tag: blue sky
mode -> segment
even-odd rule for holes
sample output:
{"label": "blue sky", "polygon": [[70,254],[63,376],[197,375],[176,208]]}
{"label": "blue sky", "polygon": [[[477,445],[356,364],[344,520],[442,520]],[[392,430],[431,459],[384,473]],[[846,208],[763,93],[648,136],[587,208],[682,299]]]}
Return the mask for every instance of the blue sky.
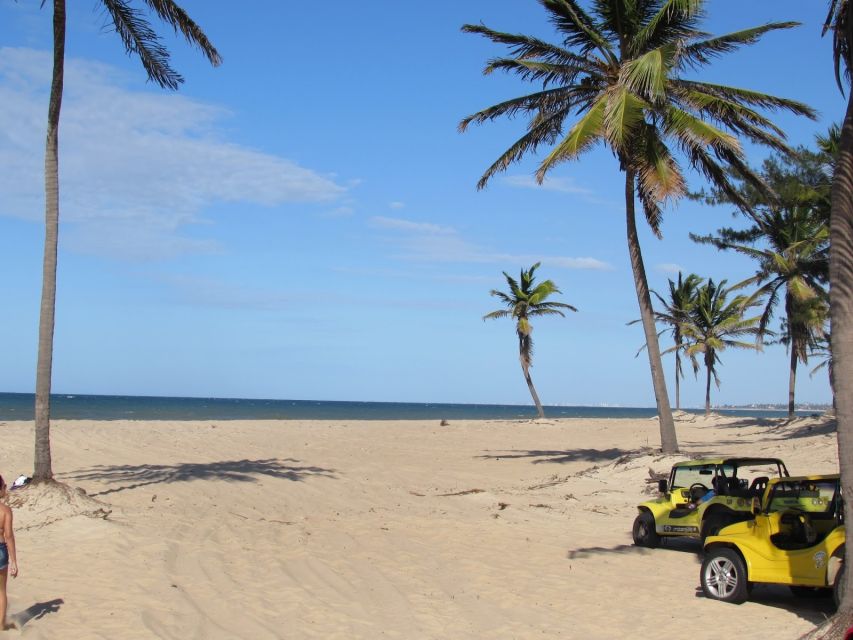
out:
{"label": "blue sky", "polygon": [[[626,326],[638,313],[625,241],[621,175],[612,156],[599,148],[578,163],[561,165],[542,187],[532,182],[535,158],[514,166],[479,193],[474,185],[484,169],[522,132],[524,120],[493,123],[458,134],[458,120],[478,109],[533,89],[512,77],[480,75],[485,60],[505,51],[479,37],[460,33],[461,24],[472,23],[554,39],[543,9],[533,0],[476,0],[411,3],[394,0],[318,3],[185,0],[181,3],[223,54],[224,65],[213,70],[199,54],[171,36],[165,39],[186,82],[177,94],[148,85],[140,63],[126,56],[116,35],[106,30],[97,2],[69,3],[66,84],[60,133],[61,215],[54,390],[61,393],[204,396],[377,401],[529,403],[511,321],[482,322],[481,317],[498,306],[488,292],[505,284],[501,275],[542,260],[540,276],[553,279],[580,313],[535,322],[534,381],[545,404],[654,406],[646,356],[633,357],[643,340],[640,326]],[[36,0],[0,0],[0,202],[1,390],[27,392],[34,388],[43,232],[43,144],[50,74],[50,12]],[[718,60],[703,77],[805,101],[821,113],[817,123],[780,114],[777,119],[793,144],[808,144],[843,114],[844,103],[833,80],[830,42],[819,37],[826,2],[709,0],[706,30],[718,34],[777,20],[802,21],[797,30],[771,33],[758,44]],[[663,293],[677,269],[736,282],[751,274],[750,261],[693,244],[687,236],[734,223],[729,211],[683,201],[667,212],[660,241],[643,228],[641,239],[651,287]],[[787,397],[787,358],[783,347],[768,347],[762,354],[725,352],[715,403],[784,402]],[[797,399],[825,403],[831,398],[824,373],[811,377],[801,368]],[[696,407],[704,401],[704,380],[690,377],[682,385],[683,404]],[[750,148],[750,161],[757,165],[767,152]],[[672,395],[671,355],[664,362]]]}

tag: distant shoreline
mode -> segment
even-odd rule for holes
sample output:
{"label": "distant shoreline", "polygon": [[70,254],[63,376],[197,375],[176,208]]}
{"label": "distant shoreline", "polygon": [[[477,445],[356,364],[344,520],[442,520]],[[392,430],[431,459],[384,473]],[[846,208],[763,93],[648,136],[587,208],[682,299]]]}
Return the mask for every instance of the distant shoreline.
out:
{"label": "distant shoreline", "polygon": [[[434,420],[532,419],[537,416],[534,407],[526,405],[378,402],[252,399],[180,397],[89,395],[85,394],[56,394],[51,397],[51,414],[54,419],[114,420],[404,420]],[[583,406],[545,406],[547,418],[627,418],[651,418],[657,415],[655,407]],[[26,393],[0,393],[0,420],[33,420],[34,395]],[[750,407],[718,407],[715,412],[737,417],[778,417],[781,409]],[[814,414],[821,409],[804,409],[797,412],[800,416]],[[698,415],[705,414],[703,409],[689,408],[681,411]]]}

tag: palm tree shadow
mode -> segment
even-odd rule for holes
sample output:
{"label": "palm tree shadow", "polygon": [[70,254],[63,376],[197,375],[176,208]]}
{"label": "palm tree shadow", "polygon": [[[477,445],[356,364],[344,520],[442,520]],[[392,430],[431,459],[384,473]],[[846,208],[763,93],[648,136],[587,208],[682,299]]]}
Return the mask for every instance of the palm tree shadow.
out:
{"label": "palm tree shadow", "polygon": [[295,465],[300,461],[293,459],[270,459],[259,460],[236,460],[200,463],[179,463],[172,465],[131,465],[111,466],[99,465],[63,475],[66,479],[80,481],[95,481],[121,485],[89,495],[97,496],[137,488],[153,484],[166,484],[199,480],[222,480],[230,482],[246,482],[255,483],[259,481],[258,475],[293,481],[300,481],[314,477],[336,478],[335,470],[312,466],[303,466]]}
{"label": "palm tree shadow", "polygon": [[562,464],[581,461],[592,462],[604,462],[615,461],[621,458],[629,458],[639,454],[639,452],[616,448],[607,449],[586,449],[509,451],[503,452],[487,453],[477,457],[481,459],[507,459],[532,458],[533,464],[548,463]]}
{"label": "palm tree shadow", "polygon": [[[746,427],[765,427],[770,428],[766,436],[783,440],[821,435],[832,434],[837,431],[837,419],[823,419],[816,424],[806,422],[798,424],[800,416],[792,420],[780,418],[747,418],[727,423],[719,424],[716,428],[723,430],[730,429],[734,430]],[[821,419],[820,413],[810,417]]]}
{"label": "palm tree shadow", "polygon": [[10,616],[11,621],[15,623],[19,628],[22,628],[31,621],[40,619],[50,613],[56,613],[64,602],[63,598],[58,598],[44,602],[39,602],[32,605],[23,611]]}

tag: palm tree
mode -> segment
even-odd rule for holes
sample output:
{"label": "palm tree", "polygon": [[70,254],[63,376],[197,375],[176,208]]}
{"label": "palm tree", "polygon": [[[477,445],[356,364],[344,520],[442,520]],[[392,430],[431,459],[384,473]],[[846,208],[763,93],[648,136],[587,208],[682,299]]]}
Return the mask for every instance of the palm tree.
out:
{"label": "palm tree", "polygon": [[[669,300],[664,299],[657,291],[651,289],[651,293],[660,301],[663,310],[654,312],[655,318],[657,322],[668,326],[673,338],[674,347],[666,352],[675,351],[675,383],[676,409],[680,409],[680,380],[684,377],[681,362],[681,354],[686,347],[683,339],[682,326],[689,318],[689,313],[695,303],[696,290],[702,279],[694,274],[690,274],[687,280],[683,280],[682,274],[679,270],[677,284],[669,279]],[[694,374],[699,370],[695,358],[691,358]],[[632,325],[642,321],[639,319],[630,321],[627,325]],[[645,343],[637,353],[636,358],[646,347]],[[656,334],[659,338],[667,329],[663,329]]]}
{"label": "palm tree", "polygon": [[[829,384],[832,395],[832,400],[833,414],[837,409],[835,387],[834,369],[832,360],[831,341],[829,328],[825,325],[824,329],[820,334],[816,334],[814,342],[810,345],[809,358],[819,358],[818,363],[810,372],[810,376],[814,376],[819,371],[825,368],[827,371]],[[828,325],[828,308],[824,311],[827,315],[827,325]]]}
{"label": "palm tree", "polygon": [[624,173],[627,241],[660,421],[662,451],[676,453],[678,446],[661,361],[651,301],[636,227],[635,200],[639,196],[647,222],[659,237],[664,205],[685,194],[685,179],[673,149],[683,154],[689,165],[725,191],[737,197],[724,169],[733,166],[758,183],[760,179],[749,171],[736,136],[788,153],[783,132],[755,108],[782,109],[813,117],[812,109],[800,103],[743,89],[686,79],[681,73],[708,65],[716,56],[755,42],[770,31],[794,27],[796,22],[773,23],[713,38],[699,30],[704,0],[594,0],[591,15],[584,11],[576,0],[540,0],[560,35],[560,44],[551,44],[535,37],[499,32],[482,25],[464,25],[462,31],[478,34],[510,48],[510,57],[488,61],[484,73],[502,70],[519,75],[521,79],[542,84],[541,90],[491,106],[462,120],[460,130],[505,116],[529,115],[527,131],[488,168],[477,185],[482,189],[492,176],[541,146],[553,147],[540,164],[535,177],[541,182],[558,163],[576,159],[599,141],[611,149]]}
{"label": "palm tree", "polygon": [[[755,274],[734,287],[739,288],[750,285],[759,287],[749,300],[766,299],[759,326],[761,336],[767,328],[780,297],[784,297],[785,324],[783,342],[788,346],[790,354],[788,400],[788,416],[794,416],[797,362],[807,363],[809,343],[814,340],[815,333],[823,330],[823,318],[819,312],[829,299],[824,286],[828,277],[829,228],[819,209],[796,204],[788,208],[771,204],[752,213],[753,226],[743,232],[720,228],[717,236],[691,236],[695,241],[712,244],[719,249],[735,251],[756,260],[759,266]],[[760,241],[765,247],[755,247]]]}
{"label": "palm tree", "polygon": [[503,271],[509,289],[508,293],[493,289],[490,294],[500,299],[506,307],[489,313],[483,316],[483,320],[510,317],[516,320],[516,331],[519,342],[519,358],[525,379],[540,418],[544,418],[544,411],[532,381],[529,370],[532,363],[533,345],[532,326],[528,318],[536,316],[553,315],[566,316],[560,309],[578,310],[569,304],[547,300],[551,295],[561,293],[556,284],[549,279],[535,285],[534,273],[541,263],[536,263],[528,270],[521,269],[519,282]]}
{"label": "palm tree", "polygon": [[[839,461],[843,493],[853,496],[853,91],[849,96],[840,136],[831,197],[830,236],[830,297],[831,343],[835,392]],[[823,32],[832,31],[834,64],[837,83],[843,94],[842,72],[849,86],[853,69],[853,19],[849,0],[831,0]],[[853,620],[853,571],[846,570],[838,618],[833,621],[837,635]],[[849,500],[845,502],[846,522],[853,522],[853,505]],[[853,526],[847,529],[847,546],[853,547]]]}
{"label": "palm tree", "polygon": [[[679,271],[677,283],[669,279],[669,300],[662,298],[655,290],[651,291],[658,299],[662,306],[662,311],[655,311],[656,321],[669,325],[674,344],[675,362],[675,387],[676,409],[680,409],[680,379],[684,377],[681,362],[681,353],[685,348],[682,326],[689,321],[691,311],[695,305],[697,289],[703,279],[692,273],[685,280]],[[693,359],[694,372],[697,366]]]}
{"label": "palm tree", "polygon": [[[45,161],[45,219],[46,223],[35,398],[35,444],[34,481],[49,481],[53,477],[50,444],[50,400],[55,313],[59,211],[59,188],[58,133],[63,92],[66,24],[66,0],[53,0],[53,69],[48,114]],[[170,65],[169,54],[141,11],[130,4],[130,0],[100,0],[127,52],[138,56],[150,80],[165,88],[176,90],[184,80]],[[172,0],[143,0],[149,9],[176,31],[181,33],[190,44],[196,45],[214,66],[222,63],[219,54],[196,23]]]}
{"label": "palm tree", "polygon": [[712,377],[719,389],[720,381],[716,367],[721,361],[718,354],[727,348],[760,349],[759,345],[754,342],[743,342],[736,339],[748,335],[757,335],[761,332],[758,327],[759,317],[743,318],[744,310],[757,304],[744,295],[739,295],[727,302],[727,297],[732,290],[725,287],[726,279],[716,285],[711,278],[708,281],[697,290],[695,303],[690,312],[688,321],[682,326],[683,335],[688,345],[685,350],[690,357],[702,353],[706,371],[706,386],[705,409],[706,416],[710,414],[710,390]]}

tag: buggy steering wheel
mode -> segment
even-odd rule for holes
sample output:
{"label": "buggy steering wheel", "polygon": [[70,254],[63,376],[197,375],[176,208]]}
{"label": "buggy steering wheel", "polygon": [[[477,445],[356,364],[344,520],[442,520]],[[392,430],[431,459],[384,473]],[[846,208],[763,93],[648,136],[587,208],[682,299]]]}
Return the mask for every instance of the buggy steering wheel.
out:
{"label": "buggy steering wheel", "polygon": [[[708,487],[701,483],[696,482],[691,485],[688,490],[689,498],[691,502],[696,502],[708,492]],[[702,494],[698,493],[699,489],[702,489]]]}

